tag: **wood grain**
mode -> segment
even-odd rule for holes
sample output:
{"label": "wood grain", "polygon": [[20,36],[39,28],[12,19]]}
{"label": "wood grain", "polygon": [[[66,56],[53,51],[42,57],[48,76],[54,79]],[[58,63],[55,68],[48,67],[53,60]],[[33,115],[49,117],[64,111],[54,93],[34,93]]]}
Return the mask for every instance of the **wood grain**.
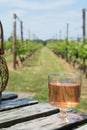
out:
{"label": "wood grain", "polygon": [[[70,130],[71,130],[82,124],[83,120],[85,120],[86,119],[87,121],[87,116],[85,119],[84,116],[85,115],[81,115],[83,118],[83,119],[78,121],[72,122],[71,123],[67,122],[65,124],[65,120],[62,124],[59,124],[58,119],[59,118],[58,115],[60,114],[56,113],[58,114],[53,114],[46,116],[43,115],[43,117],[31,120],[25,122],[19,123],[15,125],[5,129],[3,130],[67,130],[65,129]],[[69,112],[72,113],[74,112]],[[87,128],[86,126],[85,128]]]}
{"label": "wood grain", "polygon": [[54,107],[49,104],[45,103],[45,104],[40,103],[38,104],[37,104],[29,106],[18,108],[2,112],[0,112],[0,128],[7,127],[15,124],[18,123],[26,121],[31,120],[38,118],[43,117],[50,115],[54,113],[57,113],[58,111],[56,107]]}

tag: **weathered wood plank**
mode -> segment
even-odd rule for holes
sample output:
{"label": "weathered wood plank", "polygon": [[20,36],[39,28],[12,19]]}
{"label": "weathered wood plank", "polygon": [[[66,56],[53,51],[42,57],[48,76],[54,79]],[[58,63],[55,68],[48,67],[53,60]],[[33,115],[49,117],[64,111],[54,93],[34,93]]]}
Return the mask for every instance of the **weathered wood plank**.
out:
{"label": "weathered wood plank", "polygon": [[20,99],[16,98],[18,99],[10,100],[2,101],[0,105],[0,111],[3,111],[12,109],[25,106],[30,105],[37,104],[39,102],[37,100],[33,100],[28,98],[24,98]]}
{"label": "weathered wood plank", "polygon": [[85,125],[80,127],[74,130],[87,130],[87,124],[85,124]]}
{"label": "weathered wood plank", "polygon": [[[46,117],[45,116],[40,118],[24,122],[20,123],[5,129],[4,127],[4,130],[67,130],[65,129],[70,130],[74,128],[78,125],[80,124],[81,125],[82,124],[82,120],[80,120],[76,122],[77,121],[70,123],[69,122],[65,123],[65,122],[61,124],[58,124],[58,120],[57,117],[58,119],[58,114],[54,114],[50,115]],[[87,128],[87,126],[86,128],[85,126],[86,129],[83,130],[86,130]],[[83,117],[82,114],[81,116]],[[85,120],[84,118],[83,120]],[[79,128],[78,130],[80,130]]]}
{"label": "weathered wood plank", "polygon": [[37,104],[33,105],[20,108],[15,109],[2,112],[0,112],[0,128],[7,127],[13,125],[17,123],[23,122],[29,120],[35,119],[41,117],[42,117],[53,114],[53,113],[57,113],[58,111],[59,110],[55,107],[51,106],[51,105],[46,103],[46,104],[39,103],[41,104]]}
{"label": "weathered wood plank", "polygon": [[17,94],[9,92],[3,92],[2,95],[1,100],[3,101],[4,100],[8,100],[17,98],[19,96]]}
{"label": "weathered wood plank", "polygon": [[[25,122],[15,125],[5,129],[3,130],[22,130],[20,129],[27,130],[54,130],[56,128],[61,127],[61,124],[60,126],[56,124],[58,123],[56,122],[51,118],[54,118],[54,115],[52,117],[52,115],[50,116],[40,118]],[[56,114],[55,114],[56,117],[58,115]]]}

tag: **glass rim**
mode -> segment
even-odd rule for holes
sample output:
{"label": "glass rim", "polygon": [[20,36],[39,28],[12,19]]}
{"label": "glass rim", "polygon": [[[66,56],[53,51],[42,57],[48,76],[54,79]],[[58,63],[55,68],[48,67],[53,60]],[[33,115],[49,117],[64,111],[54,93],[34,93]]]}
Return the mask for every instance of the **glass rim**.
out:
{"label": "glass rim", "polygon": [[[82,77],[82,73],[80,72],[67,72],[63,71],[65,72],[61,71],[63,72],[59,71],[61,72],[48,72],[48,76],[52,76],[50,75],[56,76],[63,76],[61,75],[70,76],[71,75],[73,77]],[[58,75],[58,74],[59,74],[60,75]]]}

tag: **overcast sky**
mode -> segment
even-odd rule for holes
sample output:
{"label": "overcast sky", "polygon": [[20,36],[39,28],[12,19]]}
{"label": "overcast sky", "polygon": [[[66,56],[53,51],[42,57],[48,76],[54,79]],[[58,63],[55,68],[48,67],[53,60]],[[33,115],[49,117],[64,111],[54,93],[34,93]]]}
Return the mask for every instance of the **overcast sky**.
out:
{"label": "overcast sky", "polygon": [[[12,35],[13,29],[13,13],[17,13],[16,14],[23,22],[23,26],[24,38],[28,38],[28,37],[32,38],[36,35],[39,39],[44,39],[56,38],[60,38],[60,33],[61,35],[61,37],[64,38],[66,37],[66,28],[67,22],[69,25],[69,37],[75,38],[78,36],[82,36],[82,9],[87,7],[87,0],[0,0],[0,19],[2,22],[4,30],[4,35],[5,39]],[[17,34],[20,38],[20,30],[19,25],[20,27],[19,21],[17,21]],[[61,29],[61,34],[60,32]]]}

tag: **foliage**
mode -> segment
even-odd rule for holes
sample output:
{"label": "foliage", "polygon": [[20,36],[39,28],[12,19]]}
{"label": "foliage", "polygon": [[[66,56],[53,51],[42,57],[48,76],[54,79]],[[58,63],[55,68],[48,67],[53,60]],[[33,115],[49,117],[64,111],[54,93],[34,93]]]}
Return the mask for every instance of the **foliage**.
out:
{"label": "foliage", "polygon": [[5,42],[4,45],[5,51],[13,52],[12,51],[12,43],[8,41],[9,42]]}
{"label": "foliage", "polygon": [[66,61],[67,61],[72,64],[73,64],[74,67],[76,63],[77,64],[79,65],[79,69],[80,67],[86,74],[87,76],[87,70],[86,72],[87,68],[87,41],[86,39],[84,43],[79,42],[81,43],[77,42],[68,42],[68,43],[64,41],[60,42],[60,41],[50,43],[46,46],[49,48],[53,51],[59,56],[61,56],[61,57],[66,59]]}
{"label": "foliage", "polygon": [[[23,43],[19,40],[17,38],[16,43],[16,51],[17,55],[21,61],[26,58],[26,57],[31,55],[33,53],[38,49],[41,47],[42,47],[42,45],[40,42],[39,44],[34,41],[30,41],[24,42]],[[12,50],[12,42],[5,42],[5,49],[8,53],[8,51],[11,52],[12,52],[13,48]]]}

